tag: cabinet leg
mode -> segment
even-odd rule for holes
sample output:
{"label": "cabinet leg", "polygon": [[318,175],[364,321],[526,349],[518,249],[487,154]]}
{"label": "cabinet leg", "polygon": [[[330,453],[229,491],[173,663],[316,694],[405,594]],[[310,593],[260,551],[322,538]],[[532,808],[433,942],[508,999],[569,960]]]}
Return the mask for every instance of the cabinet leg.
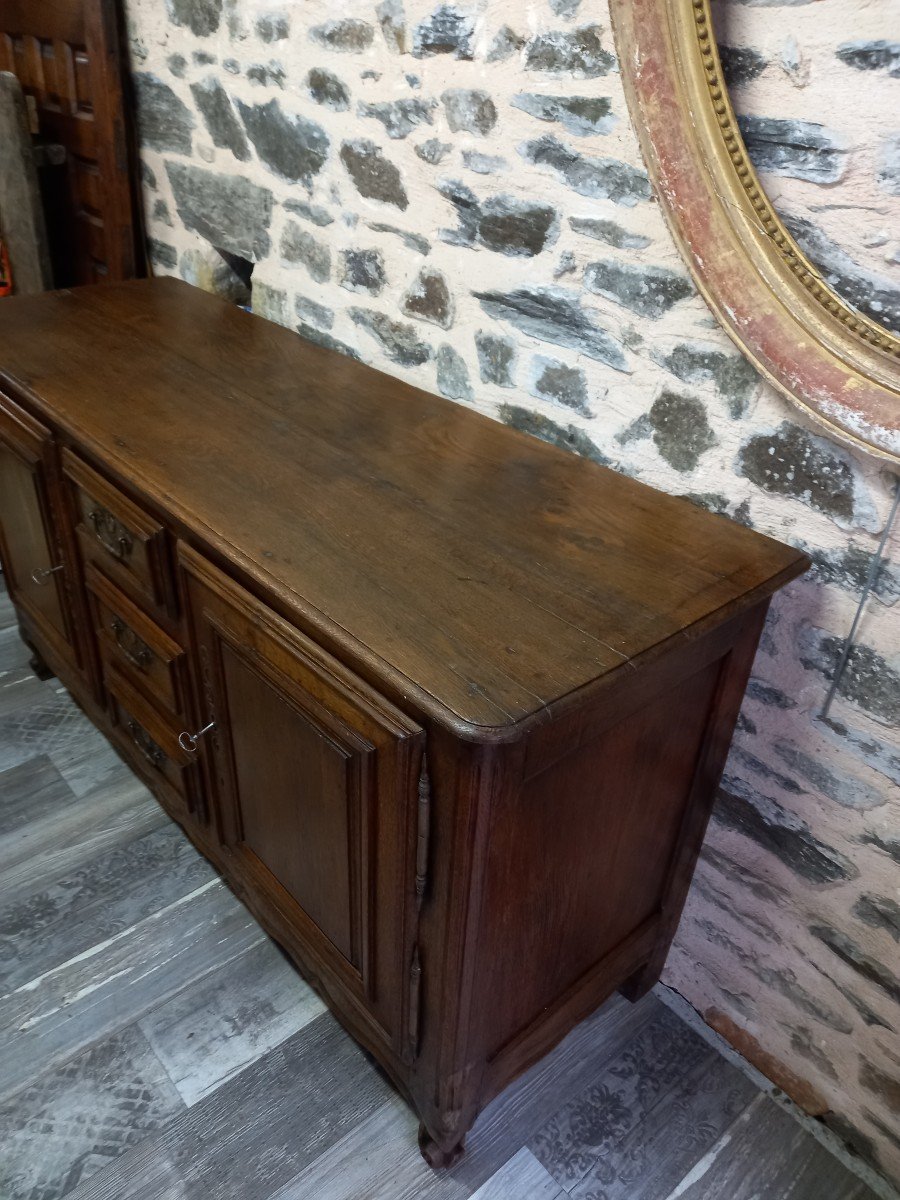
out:
{"label": "cabinet leg", "polygon": [[423,1157],[430,1167],[434,1169],[445,1169],[454,1165],[462,1156],[464,1152],[464,1137],[449,1149],[441,1146],[436,1142],[424,1124],[420,1122],[418,1137],[419,1146]]}
{"label": "cabinet leg", "polygon": [[620,993],[630,1002],[635,1003],[644,997],[655,985],[660,977],[665,958],[664,954],[659,962],[655,956],[631,975],[619,988]]}
{"label": "cabinet leg", "polygon": [[43,681],[53,678],[54,673],[30,640],[25,635],[20,626],[20,635],[27,648],[31,653],[29,660],[29,667],[38,678]]}

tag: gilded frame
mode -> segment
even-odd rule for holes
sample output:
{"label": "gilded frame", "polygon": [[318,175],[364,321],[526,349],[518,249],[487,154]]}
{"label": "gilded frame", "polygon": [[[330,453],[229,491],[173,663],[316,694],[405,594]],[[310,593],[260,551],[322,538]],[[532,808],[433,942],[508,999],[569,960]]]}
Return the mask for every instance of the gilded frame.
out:
{"label": "gilded frame", "polygon": [[627,100],[656,193],[672,233],[701,293],[727,332],[766,379],[832,435],[855,448],[894,462],[900,461],[900,338],[849,307],[826,286],[771,207],[744,147],[724,81],[713,29],[709,0],[610,0],[610,11]]}

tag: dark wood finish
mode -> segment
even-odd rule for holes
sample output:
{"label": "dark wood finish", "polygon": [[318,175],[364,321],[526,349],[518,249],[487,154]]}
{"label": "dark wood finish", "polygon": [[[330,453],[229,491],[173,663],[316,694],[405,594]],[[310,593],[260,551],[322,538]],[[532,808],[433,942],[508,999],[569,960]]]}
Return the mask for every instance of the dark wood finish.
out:
{"label": "dark wood finish", "polygon": [[[70,596],[76,613],[92,595],[87,657],[103,667],[73,687],[79,700],[93,678],[108,711],[95,719],[418,1109],[422,1151],[435,1166],[453,1162],[479,1109],[619,987],[639,996],[657,977],[680,914],[771,593],[807,567],[804,554],[365,368],[178,283],[156,281],[6,302],[0,313],[0,378],[43,429],[43,446],[60,447],[66,476],[48,478],[62,541],[81,547]],[[126,567],[116,552],[119,535],[132,539]],[[50,647],[33,621],[29,627],[39,650]]]}
{"label": "dark wood finish", "polygon": [[138,196],[132,169],[131,137],[127,124],[116,3],[111,0],[0,0],[0,69],[17,75],[28,99],[38,139],[63,145],[67,152],[64,166],[45,170],[42,185],[53,220],[49,224],[56,287],[129,279],[143,270]]}

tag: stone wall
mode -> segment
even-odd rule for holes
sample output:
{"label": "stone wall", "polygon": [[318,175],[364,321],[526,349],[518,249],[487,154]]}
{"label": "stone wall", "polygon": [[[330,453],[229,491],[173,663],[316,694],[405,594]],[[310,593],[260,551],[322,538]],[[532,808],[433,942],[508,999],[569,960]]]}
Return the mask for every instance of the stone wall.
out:
{"label": "stone wall", "polygon": [[426,0],[312,0],[282,7],[255,0],[126,0],[140,109],[146,205],[155,268],[239,298],[247,289],[211,247],[254,261],[252,304],[262,314],[369,364],[811,551],[816,567],[777,598],[764,636],[719,803],[666,979],[740,1046],[892,1174],[900,1175],[900,911],[897,888],[900,843],[900,570],[890,565],[880,576],[829,722],[818,715],[890,502],[890,476],[883,466],[830,442],[758,378],[711,317],[687,276],[654,201],[626,109],[605,5],[574,0],[460,0],[459,6]]}
{"label": "stone wall", "polygon": [[774,206],[825,279],[852,305],[896,333],[900,328],[900,8],[883,0],[799,0],[780,3],[714,0],[714,21],[733,101],[748,149]]}

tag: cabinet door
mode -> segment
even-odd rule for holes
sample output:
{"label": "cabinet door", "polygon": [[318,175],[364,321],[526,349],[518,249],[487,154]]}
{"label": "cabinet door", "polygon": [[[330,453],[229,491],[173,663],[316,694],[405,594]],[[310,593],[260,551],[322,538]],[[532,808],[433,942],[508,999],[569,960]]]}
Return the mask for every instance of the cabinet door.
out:
{"label": "cabinet door", "polygon": [[52,440],[50,432],[6,397],[0,394],[0,551],[8,590],[40,641],[39,649],[47,654],[55,670],[60,660],[73,663],[76,657],[72,642],[60,541],[54,528],[47,484],[51,463]]}
{"label": "cabinet door", "polygon": [[409,970],[406,918],[415,897],[415,810],[424,736],[419,726],[311,641],[191,550],[179,547],[191,627],[192,657],[201,682],[198,728],[214,721],[214,728],[198,742],[207,763],[213,814],[225,853],[225,867],[240,883],[251,907],[336,1002],[372,1035],[393,1045],[401,1044],[404,1001],[403,977]]}

